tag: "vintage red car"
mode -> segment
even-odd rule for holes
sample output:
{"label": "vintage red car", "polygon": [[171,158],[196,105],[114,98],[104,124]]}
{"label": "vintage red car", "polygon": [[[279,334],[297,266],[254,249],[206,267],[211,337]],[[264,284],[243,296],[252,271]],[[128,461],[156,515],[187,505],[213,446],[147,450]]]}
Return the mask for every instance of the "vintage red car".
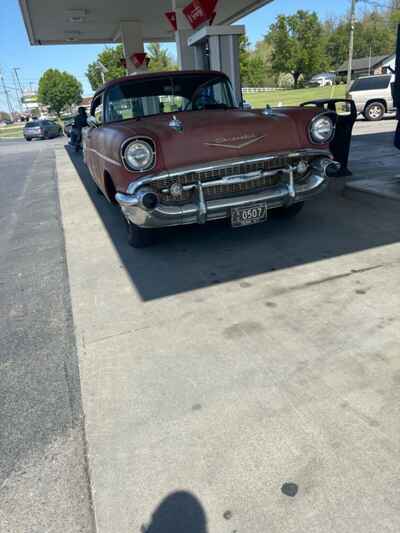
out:
{"label": "vintage red car", "polygon": [[304,201],[321,191],[338,168],[328,148],[335,132],[336,114],[316,108],[286,108],[258,110],[244,110],[235,103],[229,79],[222,73],[209,71],[179,71],[128,76],[108,83],[96,92],[92,104],[89,126],[84,135],[84,157],[96,184],[109,201],[119,205],[128,223],[128,240],[135,248],[149,244],[156,228],[199,223],[228,218],[234,227],[245,226],[267,220],[269,209],[279,209],[282,214],[294,215],[302,208]]}

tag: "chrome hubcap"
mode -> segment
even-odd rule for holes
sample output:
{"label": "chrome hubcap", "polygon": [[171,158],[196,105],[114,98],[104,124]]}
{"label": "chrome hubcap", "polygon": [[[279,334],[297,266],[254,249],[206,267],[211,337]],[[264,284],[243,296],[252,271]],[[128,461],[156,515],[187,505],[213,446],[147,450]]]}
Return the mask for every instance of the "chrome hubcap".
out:
{"label": "chrome hubcap", "polygon": [[369,114],[371,118],[379,118],[381,115],[381,108],[378,106],[374,106],[370,108]]}

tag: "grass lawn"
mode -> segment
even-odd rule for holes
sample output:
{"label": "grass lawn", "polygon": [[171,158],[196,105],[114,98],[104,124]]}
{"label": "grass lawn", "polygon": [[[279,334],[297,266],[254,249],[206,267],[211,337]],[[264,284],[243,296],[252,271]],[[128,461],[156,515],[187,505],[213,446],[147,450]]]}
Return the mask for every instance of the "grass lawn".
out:
{"label": "grass lawn", "polygon": [[268,103],[271,107],[278,106],[280,102],[285,106],[295,106],[307,101],[311,100],[327,98],[341,98],[345,97],[346,89],[344,85],[321,88],[315,88],[292,90],[278,90],[269,92],[251,93],[245,93],[244,96],[245,100],[251,104],[255,108],[264,108]]}
{"label": "grass lawn", "polygon": [[3,138],[21,138],[23,137],[22,130],[23,132],[24,123],[20,123],[22,124],[13,124],[6,126],[4,126],[0,127],[0,139]]}

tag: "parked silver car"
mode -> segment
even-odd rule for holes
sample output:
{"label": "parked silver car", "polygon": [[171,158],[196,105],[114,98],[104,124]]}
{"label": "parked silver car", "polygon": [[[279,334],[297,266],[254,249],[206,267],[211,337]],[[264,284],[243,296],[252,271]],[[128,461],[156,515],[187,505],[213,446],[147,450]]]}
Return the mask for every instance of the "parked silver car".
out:
{"label": "parked silver car", "polygon": [[336,74],[332,72],[327,72],[325,73],[320,73],[313,76],[306,84],[309,87],[322,87],[333,86],[335,83],[336,78]]}
{"label": "parked silver car", "polygon": [[23,131],[23,135],[27,141],[31,141],[33,138],[46,139],[57,137],[62,135],[62,129],[59,124],[49,120],[34,120],[27,123],[26,124]]}
{"label": "parked silver car", "polygon": [[395,111],[392,93],[392,87],[393,75],[380,75],[378,76],[371,76],[361,77],[353,82],[350,91],[349,96],[355,103],[358,113],[363,114],[366,119],[370,121],[378,121],[383,119],[385,113],[391,113]]}

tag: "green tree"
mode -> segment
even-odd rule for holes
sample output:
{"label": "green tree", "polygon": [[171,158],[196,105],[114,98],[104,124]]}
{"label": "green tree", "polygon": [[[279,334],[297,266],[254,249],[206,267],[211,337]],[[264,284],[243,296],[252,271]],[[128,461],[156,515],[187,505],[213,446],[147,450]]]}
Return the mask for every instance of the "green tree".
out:
{"label": "green tree", "polygon": [[272,45],[266,40],[264,39],[257,42],[256,43],[254,51],[254,57],[258,57],[262,59],[264,67],[264,79],[262,85],[266,87],[269,86],[276,86],[276,78],[274,73],[272,69]]}
{"label": "green tree", "polygon": [[282,73],[290,72],[293,77],[296,88],[301,75],[307,77],[322,69],[326,68],[326,60],[324,46],[323,28],[316,13],[302,10],[298,10],[296,14],[289,16],[282,15],[278,16],[276,21],[270,28],[269,32],[266,36],[266,40],[272,45],[272,55],[271,62],[272,70],[278,75]]}
{"label": "green tree", "polygon": [[119,44],[114,47],[106,47],[97,57],[96,61],[88,65],[86,74],[91,86],[94,91],[103,85],[101,70],[99,62],[106,67],[107,71],[104,75],[105,81],[109,81],[126,75],[126,70],[123,64],[124,53],[122,44]]}
{"label": "green tree", "polygon": [[275,82],[271,68],[271,54],[272,50],[271,45],[264,40],[257,42],[254,49],[250,49],[250,44],[246,36],[242,35],[240,39],[240,60],[241,82],[243,87],[261,87],[275,84]]}
{"label": "green tree", "polygon": [[[375,10],[365,13],[362,17],[358,19],[355,25],[354,40],[354,58],[360,58],[367,57],[370,55],[374,56],[394,53],[396,38],[396,18],[400,19],[399,12],[389,10],[381,12]],[[325,25],[325,31],[327,36],[326,51],[329,62],[334,69],[347,60],[350,30],[350,24],[347,17],[334,21],[328,21]]]}
{"label": "green tree", "polygon": [[261,87],[265,85],[266,75],[266,70],[264,62],[262,58],[254,54],[251,54],[248,60],[247,65],[247,73],[245,78],[243,81],[243,85],[250,87]]}
{"label": "green tree", "polygon": [[160,71],[166,71],[175,70],[178,68],[174,60],[171,56],[167,49],[161,47],[160,43],[150,43],[147,47],[147,52],[150,59],[148,70],[157,72]]}
{"label": "green tree", "polygon": [[239,42],[239,52],[240,70],[241,82],[242,86],[245,86],[247,82],[249,69],[250,49],[250,44],[248,39],[246,35],[240,35]]}
{"label": "green tree", "polygon": [[54,112],[59,116],[66,106],[80,103],[82,99],[82,87],[79,81],[73,76],[66,72],[62,72],[56,69],[48,69],[42,76],[39,82],[39,89],[38,93],[39,101],[44,105],[49,106],[50,110]]}

